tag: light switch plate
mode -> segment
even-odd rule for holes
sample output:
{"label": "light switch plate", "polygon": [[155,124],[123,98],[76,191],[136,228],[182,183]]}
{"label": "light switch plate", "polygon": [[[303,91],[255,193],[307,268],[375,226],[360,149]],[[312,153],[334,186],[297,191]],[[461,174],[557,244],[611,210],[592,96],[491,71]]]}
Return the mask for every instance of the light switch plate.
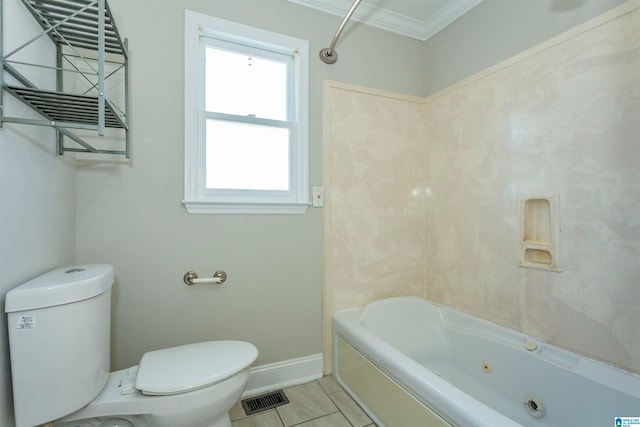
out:
{"label": "light switch plate", "polygon": [[312,198],[313,196],[312,205],[314,207],[323,207],[324,205],[324,188],[320,186],[317,186],[312,188]]}

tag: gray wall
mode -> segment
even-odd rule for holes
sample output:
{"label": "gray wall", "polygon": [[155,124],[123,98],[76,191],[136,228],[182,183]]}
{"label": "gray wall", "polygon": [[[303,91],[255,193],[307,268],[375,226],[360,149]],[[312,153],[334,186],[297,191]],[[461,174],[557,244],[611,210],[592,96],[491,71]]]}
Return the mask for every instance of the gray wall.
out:
{"label": "gray wall", "polygon": [[[188,215],[181,203],[183,196],[184,142],[183,79],[184,9],[190,10],[308,40],[310,45],[310,185],[322,185],[322,80],[335,79],[415,94],[424,93],[422,43],[358,24],[345,34],[339,46],[340,60],[333,67],[320,62],[316,53],[329,43],[341,19],[281,0],[246,0],[218,1],[179,0],[147,1],[110,0],[120,32],[129,39],[131,61],[132,163],[89,163],[77,169],[77,261],[113,263],[117,278],[113,303],[113,369],[134,365],[145,351],[197,341],[216,339],[239,339],[253,342],[260,350],[258,365],[322,353],[322,209],[311,209],[304,215]],[[224,286],[187,287],[181,279],[189,269],[204,275],[210,275],[222,268],[230,275]],[[378,44],[388,55],[366,48]]]}
{"label": "gray wall", "polygon": [[461,80],[586,21],[624,2],[624,0],[483,0],[480,4],[449,26],[425,42],[426,64],[426,94],[430,94]]}
{"label": "gray wall", "polygon": [[[7,124],[0,131],[0,305],[4,310],[4,295],[11,289],[40,274],[62,265],[73,264],[75,256],[75,176],[73,163],[68,159],[59,159],[55,153],[54,133],[49,129],[38,129],[28,130]],[[6,316],[2,315],[0,322],[0,425],[9,426],[13,425],[10,369]],[[10,101],[4,104],[14,110],[22,108]]]}
{"label": "gray wall", "polygon": [[[0,306],[4,312],[5,295],[9,290],[34,277],[58,266],[72,264],[75,258],[75,169],[71,158],[58,158],[55,152],[55,137],[53,129],[6,124],[0,130]],[[17,0],[3,0],[5,19],[4,34],[6,51],[31,38],[37,31],[37,25]],[[7,328],[6,318],[3,314],[0,318],[0,426],[13,426],[10,370]],[[14,59],[20,60],[37,58],[50,64],[55,62],[55,53],[47,43],[37,43]],[[5,94],[4,111],[7,116],[38,118],[10,95]],[[39,71],[21,69],[28,78],[40,85],[52,88],[53,80]]]}

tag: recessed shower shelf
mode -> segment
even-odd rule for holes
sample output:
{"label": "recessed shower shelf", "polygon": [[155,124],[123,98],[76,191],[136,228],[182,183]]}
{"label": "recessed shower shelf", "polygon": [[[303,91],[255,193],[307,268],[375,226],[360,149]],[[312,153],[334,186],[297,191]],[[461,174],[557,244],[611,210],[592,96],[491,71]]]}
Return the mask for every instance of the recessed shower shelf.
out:
{"label": "recessed shower shelf", "polygon": [[519,204],[520,232],[521,236],[520,245],[520,266],[560,272],[558,260],[559,254],[559,199],[556,195],[552,197],[539,197],[521,198]]}
{"label": "recessed shower shelf", "polygon": [[[42,32],[7,54],[3,52],[4,47],[0,46],[3,70],[20,84],[7,84],[4,73],[0,73],[0,79],[3,89],[37,112],[43,119],[7,116],[1,90],[0,95],[0,127],[5,122],[30,125],[51,126],[58,131],[58,155],[67,152],[81,152],[130,156],[128,114],[128,63],[127,40],[120,37],[106,0],[20,0],[42,28]],[[57,59],[55,67],[12,60],[13,55],[23,50],[44,36],[48,37],[56,47]],[[70,130],[96,131],[99,136],[104,136],[106,128],[121,129],[125,136],[116,138],[123,141],[124,149],[99,149],[87,141],[87,137]],[[32,67],[54,70],[56,74],[56,90],[40,88],[26,78],[22,69]],[[121,107],[106,96],[106,80],[119,75],[116,87],[120,89]],[[81,93],[71,93],[65,89],[65,73],[75,76],[71,83]],[[81,147],[67,146],[64,139],[71,139]]]}

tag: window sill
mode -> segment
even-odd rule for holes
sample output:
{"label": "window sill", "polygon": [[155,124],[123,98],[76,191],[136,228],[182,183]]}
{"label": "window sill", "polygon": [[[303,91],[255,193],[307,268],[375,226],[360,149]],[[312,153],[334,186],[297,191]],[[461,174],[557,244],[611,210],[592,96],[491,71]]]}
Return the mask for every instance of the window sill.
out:
{"label": "window sill", "polygon": [[309,202],[291,203],[244,203],[222,202],[200,201],[188,201],[186,200],[182,202],[189,214],[305,214],[311,204]]}

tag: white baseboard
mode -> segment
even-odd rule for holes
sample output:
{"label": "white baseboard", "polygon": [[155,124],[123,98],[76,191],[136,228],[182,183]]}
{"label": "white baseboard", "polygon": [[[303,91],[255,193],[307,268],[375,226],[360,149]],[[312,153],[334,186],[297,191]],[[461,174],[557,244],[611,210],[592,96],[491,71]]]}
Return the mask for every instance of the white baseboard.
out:
{"label": "white baseboard", "polygon": [[321,353],[313,355],[260,366],[250,369],[250,376],[247,387],[242,397],[255,395],[284,388],[302,384],[322,377],[323,367],[323,358]]}

